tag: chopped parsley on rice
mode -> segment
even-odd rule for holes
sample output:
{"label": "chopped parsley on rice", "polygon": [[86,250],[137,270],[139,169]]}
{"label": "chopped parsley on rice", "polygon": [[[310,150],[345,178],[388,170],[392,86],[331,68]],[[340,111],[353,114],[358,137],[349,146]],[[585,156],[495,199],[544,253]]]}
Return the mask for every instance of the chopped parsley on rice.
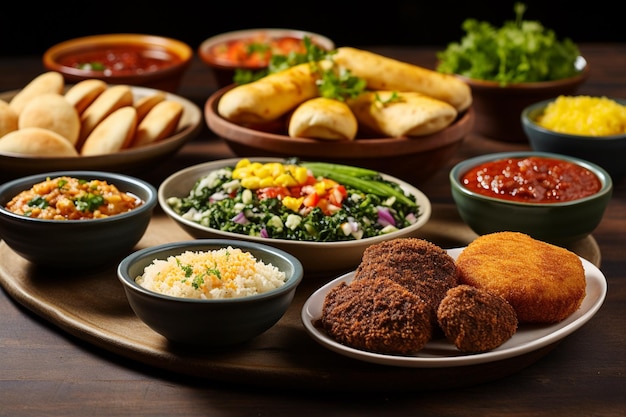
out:
{"label": "chopped parsley on rice", "polygon": [[254,257],[251,253],[230,247],[209,251],[188,251],[176,256],[171,256],[164,260],[157,259],[145,268],[143,275],[136,278],[136,282],[144,288],[163,294],[176,297],[199,299],[217,299],[236,298],[259,294],[278,288],[285,284],[286,274],[271,264],[266,264]]}

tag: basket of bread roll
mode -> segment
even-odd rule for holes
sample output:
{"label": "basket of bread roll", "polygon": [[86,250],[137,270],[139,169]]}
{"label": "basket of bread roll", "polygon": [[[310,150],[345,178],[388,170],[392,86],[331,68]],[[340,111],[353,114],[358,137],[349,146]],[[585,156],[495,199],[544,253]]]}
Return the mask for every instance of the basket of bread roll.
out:
{"label": "basket of bread roll", "polygon": [[340,47],[328,52],[309,42],[307,54],[273,57],[268,69],[261,73],[239,74],[236,82],[215,92],[205,103],[205,117],[209,128],[224,139],[233,152],[240,156],[251,155],[278,157],[297,157],[360,166],[387,172],[398,177],[419,181],[427,179],[449,160],[466,135],[473,128],[472,95],[468,85],[456,77],[364,50],[351,47]]}
{"label": "basket of bread roll", "polygon": [[21,89],[0,94],[0,176],[9,178],[49,171],[62,170],[96,169],[127,173],[141,172],[154,166],[155,162],[175,153],[181,146],[200,132],[202,118],[201,110],[193,103],[183,98],[161,90],[127,85],[111,85],[99,79],[87,79],[74,84],[67,84],[60,72],[48,71],[37,76]]}

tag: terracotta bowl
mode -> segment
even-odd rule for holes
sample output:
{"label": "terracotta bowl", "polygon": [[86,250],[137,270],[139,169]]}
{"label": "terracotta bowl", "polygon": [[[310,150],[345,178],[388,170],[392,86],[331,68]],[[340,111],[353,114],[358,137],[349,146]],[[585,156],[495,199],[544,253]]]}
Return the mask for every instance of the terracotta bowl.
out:
{"label": "terracotta bowl", "polygon": [[270,28],[255,28],[228,32],[219,34],[206,39],[202,42],[197,51],[199,56],[204,63],[211,68],[219,87],[224,87],[232,84],[236,69],[241,69],[254,71],[258,71],[268,67],[265,65],[250,65],[236,64],[217,57],[214,52],[214,48],[219,47],[226,47],[229,43],[237,41],[261,37],[264,39],[276,39],[287,38],[304,39],[304,37],[309,37],[313,43],[327,50],[331,50],[335,48],[334,42],[325,36],[315,33],[306,31],[290,29]]}
{"label": "terracotta bowl", "polygon": [[293,138],[284,133],[269,132],[235,124],[221,117],[217,112],[217,105],[221,97],[232,85],[215,92],[206,102],[204,111],[207,124],[216,134],[222,137],[233,152],[238,156],[297,157],[304,159],[340,163],[374,169],[417,184],[429,178],[451,159],[467,134],[471,131],[474,121],[474,112],[472,108],[461,114],[452,125],[434,134],[413,138],[404,137],[398,138],[358,138],[352,141],[326,141],[302,138]]}
{"label": "terracotta bowl", "polygon": [[[67,82],[74,83],[87,79],[94,78],[101,79],[110,84],[124,84],[154,88],[172,92],[176,92],[193,56],[193,51],[190,46],[178,40],[165,37],[142,34],[121,33],[117,34],[106,34],[82,37],[68,40],[55,45],[46,50],[43,56],[43,63],[46,69],[62,73]],[[165,65],[155,69],[138,68],[127,73],[119,74],[114,73],[110,74],[104,71],[84,69],[66,65],[65,60],[77,54],[101,52],[119,48],[133,48],[139,52],[139,56],[156,58]]]}
{"label": "terracotta bowl", "polygon": [[498,82],[472,79],[461,76],[457,76],[470,85],[472,91],[473,101],[472,106],[476,115],[474,127],[474,131],[489,138],[501,141],[512,142],[525,142],[527,138],[521,126],[520,115],[524,108],[534,103],[561,95],[573,95],[589,76],[589,68],[584,58],[580,57],[576,65],[580,71],[578,75],[565,79],[553,81],[511,84],[503,87]]}

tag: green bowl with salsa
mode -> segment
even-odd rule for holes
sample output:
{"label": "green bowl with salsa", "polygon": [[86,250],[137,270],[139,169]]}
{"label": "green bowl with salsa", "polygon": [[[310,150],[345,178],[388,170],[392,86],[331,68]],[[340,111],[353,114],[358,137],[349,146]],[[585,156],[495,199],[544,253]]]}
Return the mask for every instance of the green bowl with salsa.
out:
{"label": "green bowl with salsa", "polygon": [[503,231],[513,231],[525,233],[536,239],[563,246],[587,237],[599,225],[612,194],[613,185],[610,175],[598,165],[575,157],[545,152],[522,151],[496,153],[478,156],[463,161],[454,166],[449,173],[451,192],[461,218],[474,232],[480,235]]}

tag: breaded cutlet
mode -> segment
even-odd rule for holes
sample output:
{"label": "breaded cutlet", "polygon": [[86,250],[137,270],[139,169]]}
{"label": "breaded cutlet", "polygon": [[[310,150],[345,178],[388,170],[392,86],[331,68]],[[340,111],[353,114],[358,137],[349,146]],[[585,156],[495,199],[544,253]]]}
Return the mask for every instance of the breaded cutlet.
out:
{"label": "breaded cutlet", "polygon": [[538,240],[520,232],[498,232],[480,236],[468,245],[458,256],[456,263],[460,273],[460,283],[471,285],[502,297],[508,301],[515,310],[519,323],[555,323],[565,319],[579,308],[586,294],[586,280],[582,261],[576,254],[566,249]]}
{"label": "breaded cutlet", "polygon": [[340,343],[357,349],[386,354],[411,354],[421,350],[431,338],[432,330],[430,319],[426,311],[426,305],[415,295],[400,285],[386,278],[378,279],[363,279],[337,285],[328,292],[323,303],[321,318],[316,322],[316,326],[321,327],[331,337]]}
{"label": "breaded cutlet", "polygon": [[454,344],[461,351],[471,353],[485,352],[496,348],[511,338],[516,331],[518,322],[514,308],[503,298],[489,293],[481,289],[467,285],[460,285],[449,290],[439,306],[437,312],[438,322],[447,339]]}
{"label": "breaded cutlet", "polygon": [[426,302],[429,307],[429,313],[432,323],[436,325],[436,309],[448,290],[458,285],[458,271],[454,260],[444,249],[426,240],[415,238],[398,238],[372,245],[365,249],[361,262],[355,272],[355,280],[366,278],[387,278],[403,286]]}

